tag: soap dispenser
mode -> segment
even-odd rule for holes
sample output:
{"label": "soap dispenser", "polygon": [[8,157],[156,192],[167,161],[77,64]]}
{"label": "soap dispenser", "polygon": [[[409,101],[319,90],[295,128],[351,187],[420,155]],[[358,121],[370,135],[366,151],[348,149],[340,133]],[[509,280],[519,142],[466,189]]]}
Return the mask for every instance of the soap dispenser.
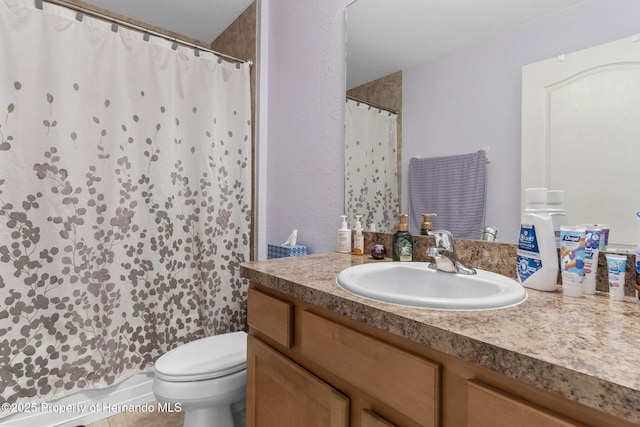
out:
{"label": "soap dispenser", "polygon": [[341,224],[340,229],[337,230],[337,252],[342,253],[351,253],[351,231],[348,227],[347,222],[347,215],[341,215]]}
{"label": "soap dispenser", "polygon": [[430,222],[430,218],[438,215],[434,213],[431,214],[421,214],[423,217],[423,221],[421,225],[420,235],[431,235],[432,233],[432,223]]}
{"label": "soap dispenser", "polygon": [[356,215],[356,220],[354,240],[353,249],[353,255],[364,255],[364,237],[362,233],[362,225],[361,221],[362,215]]}
{"label": "soap dispenser", "polygon": [[398,216],[399,222],[397,226],[397,231],[394,233],[392,243],[392,257],[393,261],[412,261],[413,243],[412,235],[408,232],[407,214],[399,214]]}

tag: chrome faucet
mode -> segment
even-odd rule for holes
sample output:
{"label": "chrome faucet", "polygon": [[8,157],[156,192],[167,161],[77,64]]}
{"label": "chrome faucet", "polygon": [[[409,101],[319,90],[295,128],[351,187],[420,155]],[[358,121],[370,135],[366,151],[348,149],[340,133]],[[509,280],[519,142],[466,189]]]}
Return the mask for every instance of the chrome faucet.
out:
{"label": "chrome faucet", "polygon": [[[427,248],[427,254],[434,258],[435,262],[429,264],[429,267],[441,271],[469,275],[476,274],[476,270],[465,266],[457,260],[453,240],[453,235],[448,230],[439,230],[431,233],[431,235],[435,238],[436,246]],[[448,252],[448,255],[443,254],[443,252]]]}

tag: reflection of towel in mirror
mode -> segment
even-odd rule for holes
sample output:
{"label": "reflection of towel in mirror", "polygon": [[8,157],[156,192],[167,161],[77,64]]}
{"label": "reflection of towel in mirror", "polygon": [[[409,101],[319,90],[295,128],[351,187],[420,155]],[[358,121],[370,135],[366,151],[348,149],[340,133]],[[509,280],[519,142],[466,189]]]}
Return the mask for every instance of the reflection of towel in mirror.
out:
{"label": "reflection of towel in mirror", "polygon": [[436,213],[437,217],[432,218],[433,230],[444,229],[449,230],[455,238],[472,239],[478,239],[484,223],[486,192],[486,158],[484,149],[474,153],[461,155],[427,158],[414,158],[410,159],[408,174],[410,222],[410,232],[415,235],[420,233],[421,213]]}

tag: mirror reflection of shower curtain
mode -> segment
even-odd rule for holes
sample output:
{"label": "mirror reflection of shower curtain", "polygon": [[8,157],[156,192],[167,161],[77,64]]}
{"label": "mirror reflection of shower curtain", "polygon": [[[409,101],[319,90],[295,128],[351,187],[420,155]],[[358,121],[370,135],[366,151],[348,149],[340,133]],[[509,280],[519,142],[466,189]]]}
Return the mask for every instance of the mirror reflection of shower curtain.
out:
{"label": "mirror reflection of shower curtain", "polygon": [[249,259],[251,203],[251,128],[249,66],[218,61],[217,56],[119,27],[45,2],[41,11],[32,0],[0,1],[0,105],[4,110],[0,118],[0,320],[0,403],[46,401],[84,389],[108,386],[139,372],[152,370],[154,360],[179,344],[199,338],[243,329],[246,324],[246,281],[239,276],[239,263]]}
{"label": "mirror reflection of shower curtain", "polygon": [[397,152],[397,115],[353,100],[347,100],[345,118],[345,211],[351,225],[355,224],[355,214],[362,214],[363,228],[368,229],[370,224],[375,224],[378,231],[388,232],[393,230],[398,209]]}

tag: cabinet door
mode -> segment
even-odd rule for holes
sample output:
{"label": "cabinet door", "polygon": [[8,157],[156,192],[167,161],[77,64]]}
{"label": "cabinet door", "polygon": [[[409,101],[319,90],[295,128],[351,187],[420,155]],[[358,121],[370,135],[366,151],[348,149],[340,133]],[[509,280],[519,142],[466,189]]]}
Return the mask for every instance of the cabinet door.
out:
{"label": "cabinet door", "polygon": [[349,399],[338,391],[254,337],[248,336],[247,384],[247,426],[252,427],[347,427],[349,422]]}
{"label": "cabinet door", "polygon": [[386,406],[404,415],[423,427],[436,427],[440,425],[440,365],[310,312],[305,310],[297,314],[296,326],[299,330],[296,336],[298,349],[303,356],[316,363]]}
{"label": "cabinet door", "polygon": [[489,387],[476,382],[470,381],[467,387],[468,398],[467,417],[467,427],[574,427],[581,425],[559,415]]}
{"label": "cabinet door", "polygon": [[361,419],[362,419],[361,423],[361,427],[396,427],[395,425],[388,421],[383,418],[369,409],[362,410]]}

